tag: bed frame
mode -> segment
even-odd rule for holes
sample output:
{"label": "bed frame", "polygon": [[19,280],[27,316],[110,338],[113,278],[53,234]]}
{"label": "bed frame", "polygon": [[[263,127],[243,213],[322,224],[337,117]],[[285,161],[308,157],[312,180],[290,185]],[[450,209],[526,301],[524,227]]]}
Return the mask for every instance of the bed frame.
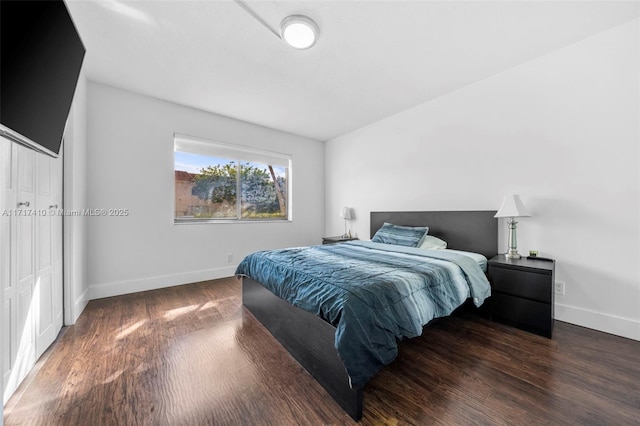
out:
{"label": "bed frame", "polygon": [[[363,401],[362,388],[352,389],[349,383],[349,378],[335,348],[335,328],[317,316],[294,306],[276,296],[256,281],[244,276],[242,286],[243,304],[270,332],[287,350],[326,390],[355,421],[362,417]],[[371,236],[386,222],[398,225],[419,226],[429,226],[429,234],[447,241],[449,248],[480,253],[489,259],[497,254],[497,221],[494,217],[496,211],[441,211],[439,212],[371,212],[370,222]]]}

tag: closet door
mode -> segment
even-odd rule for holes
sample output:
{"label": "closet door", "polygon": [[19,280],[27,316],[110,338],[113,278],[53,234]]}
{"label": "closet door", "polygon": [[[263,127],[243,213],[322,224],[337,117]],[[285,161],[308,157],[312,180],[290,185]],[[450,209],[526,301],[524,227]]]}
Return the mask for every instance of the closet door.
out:
{"label": "closet door", "polygon": [[35,217],[31,212],[35,207],[35,152],[27,148],[13,144],[16,160],[16,195],[14,203],[11,207],[13,214],[11,218],[11,237],[10,292],[10,305],[9,315],[12,322],[10,330],[11,340],[16,343],[11,347],[10,364],[8,379],[5,383],[5,399],[14,391],[30,370],[36,361],[35,338],[35,264],[34,231]]}
{"label": "closet door", "polygon": [[35,296],[37,317],[36,324],[36,358],[40,357],[56,338],[62,326],[62,217],[57,211],[61,206],[62,165],[62,158],[54,158],[44,155],[36,154],[36,187],[35,244]]}
{"label": "closet door", "polygon": [[62,326],[63,317],[62,270],[62,217],[55,210],[62,207],[62,158],[54,159],[4,139],[0,138],[0,257],[0,325],[2,329],[1,355],[3,400],[4,404],[33,367],[37,359],[55,339]]}
{"label": "closet door", "polygon": [[[0,321],[2,340],[0,347],[2,364],[2,377],[3,391],[7,388],[17,353],[16,324],[16,297],[17,291],[12,264],[13,255],[15,248],[15,234],[11,225],[15,219],[11,214],[16,205],[16,196],[17,186],[15,145],[4,138],[0,138],[0,207],[2,211],[0,218],[0,279],[1,303],[0,308],[1,316]],[[3,404],[7,398],[3,396]]]}

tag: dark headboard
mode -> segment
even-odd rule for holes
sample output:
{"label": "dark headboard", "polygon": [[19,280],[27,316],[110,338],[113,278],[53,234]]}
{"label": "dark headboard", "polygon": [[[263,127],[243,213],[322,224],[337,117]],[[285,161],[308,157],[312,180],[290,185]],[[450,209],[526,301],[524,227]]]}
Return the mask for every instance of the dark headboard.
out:
{"label": "dark headboard", "polygon": [[495,217],[496,211],[430,211],[425,212],[371,212],[370,222],[371,238],[384,222],[407,226],[429,226],[428,234],[440,238],[448,243],[447,248],[480,253],[489,259],[496,255],[498,251],[498,223]]}

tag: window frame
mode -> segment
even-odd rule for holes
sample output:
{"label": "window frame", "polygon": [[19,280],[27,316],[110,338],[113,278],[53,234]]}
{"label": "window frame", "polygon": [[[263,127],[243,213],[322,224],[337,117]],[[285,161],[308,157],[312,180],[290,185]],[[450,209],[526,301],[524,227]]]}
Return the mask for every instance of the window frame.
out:
{"label": "window frame", "polygon": [[[190,224],[208,224],[253,223],[289,223],[293,221],[293,181],[292,177],[293,155],[279,152],[260,149],[187,135],[174,132],[173,145],[173,223],[177,225]],[[175,155],[177,151],[198,155],[229,159],[236,162],[236,217],[210,218],[176,217],[176,205],[177,199],[175,174],[176,170]],[[242,164],[246,162],[268,165],[277,165],[264,162],[270,159],[276,161],[278,166],[285,167],[286,171],[286,193],[287,213],[286,218],[278,219],[248,219],[242,217],[242,193],[241,170]],[[190,147],[197,152],[187,149]]]}

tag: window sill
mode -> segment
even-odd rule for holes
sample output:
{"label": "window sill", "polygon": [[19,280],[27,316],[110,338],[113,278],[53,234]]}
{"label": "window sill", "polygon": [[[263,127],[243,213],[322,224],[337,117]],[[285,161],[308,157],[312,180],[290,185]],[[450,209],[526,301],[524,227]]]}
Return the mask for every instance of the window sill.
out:
{"label": "window sill", "polygon": [[190,219],[176,220],[174,218],[174,225],[181,225],[204,224],[242,224],[265,223],[291,223],[293,219],[269,220],[258,219],[254,220],[244,220],[222,219],[215,219],[211,220],[205,219],[200,219],[188,220]]}

